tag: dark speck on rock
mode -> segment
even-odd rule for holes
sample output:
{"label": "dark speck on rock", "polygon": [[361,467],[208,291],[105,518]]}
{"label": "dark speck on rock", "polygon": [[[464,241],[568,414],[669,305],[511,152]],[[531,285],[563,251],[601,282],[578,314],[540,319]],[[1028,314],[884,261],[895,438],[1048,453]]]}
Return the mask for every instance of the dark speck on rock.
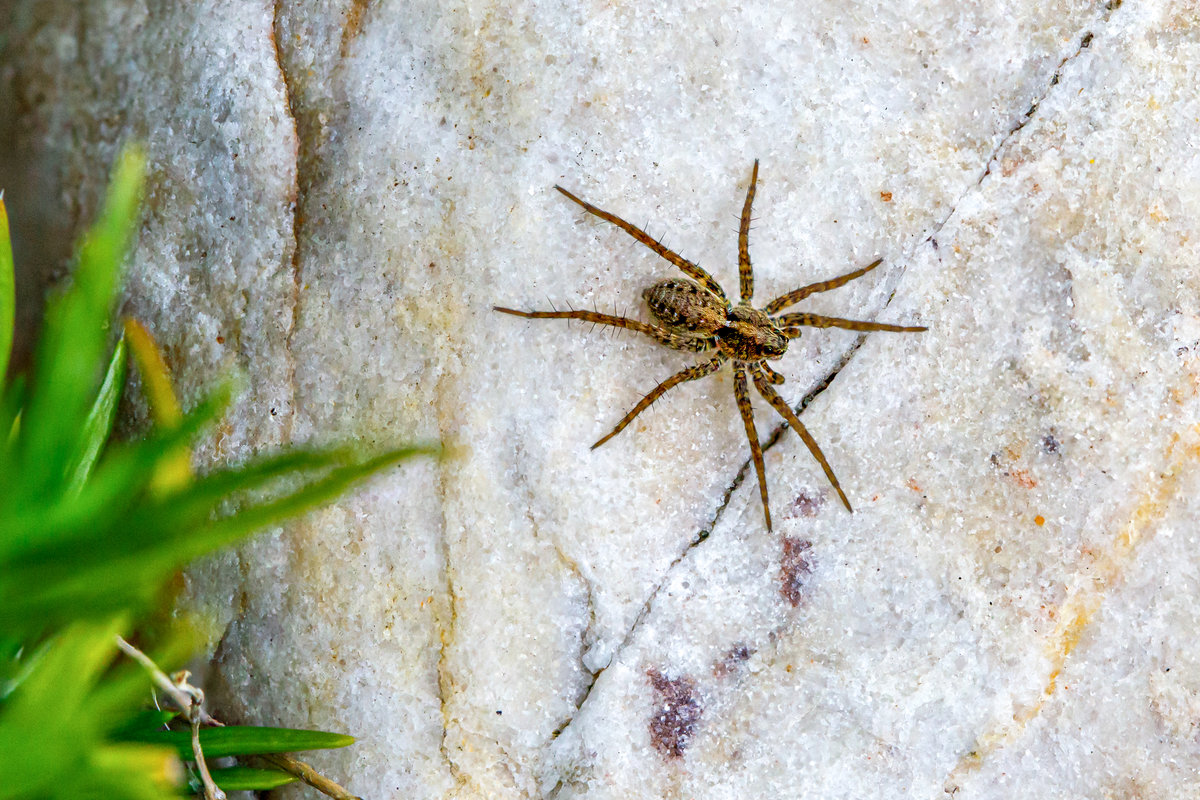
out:
{"label": "dark speck on rock", "polygon": [[719,678],[726,677],[737,672],[741,665],[750,658],[754,651],[747,645],[739,642],[727,651],[723,658],[714,665],[713,670],[714,676]]}

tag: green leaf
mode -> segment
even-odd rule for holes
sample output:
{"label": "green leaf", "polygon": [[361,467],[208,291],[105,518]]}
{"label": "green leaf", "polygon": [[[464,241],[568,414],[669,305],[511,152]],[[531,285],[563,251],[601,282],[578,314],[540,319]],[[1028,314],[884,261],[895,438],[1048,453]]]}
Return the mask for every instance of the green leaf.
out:
{"label": "green leaf", "polygon": [[[19,432],[19,416],[24,403],[25,389],[25,379],[23,375],[18,375],[5,386],[0,394],[0,456],[4,459],[0,464],[6,463],[10,459],[12,447]],[[11,474],[6,471],[0,474]]]}
{"label": "green leaf", "polygon": [[105,743],[93,749],[79,768],[59,776],[53,787],[54,797],[68,800],[179,800],[178,788],[183,782],[184,774],[178,759],[172,750],[155,746]]}
{"label": "green leaf", "polygon": [[116,617],[101,622],[73,624],[58,635],[41,658],[36,669],[21,682],[0,709],[0,783],[0,797],[34,796],[47,789],[61,774],[77,767],[99,740],[99,726],[103,724],[88,713],[86,698],[115,653],[115,635],[125,626],[122,619]]}
{"label": "green leaf", "polygon": [[[219,757],[285,753],[309,750],[340,748],[352,744],[356,739],[346,734],[285,728],[247,726],[203,727],[199,732],[201,748],[206,760]],[[127,737],[126,741],[173,746],[180,757],[186,760],[193,760],[190,730],[173,730],[169,731],[146,731]]]}
{"label": "green leaf", "polygon": [[226,791],[257,791],[274,789],[297,781],[296,777],[282,771],[269,769],[260,769],[238,766],[228,768],[214,769],[210,770],[211,776],[218,787]]}
{"label": "green leaf", "polygon": [[36,644],[28,644],[18,637],[12,635],[4,637],[5,658],[0,683],[0,706],[8,698],[27,677],[33,673],[51,643],[47,641]]}
{"label": "green leaf", "polygon": [[135,738],[138,733],[155,731],[164,729],[165,725],[178,717],[180,712],[174,710],[152,709],[144,709],[136,713],[128,720],[113,731],[114,738],[123,739]]}
{"label": "green leaf", "polygon": [[[419,455],[436,455],[440,450],[430,445],[401,448],[364,459],[352,450],[292,452],[271,456],[249,464],[217,471],[153,505],[126,518],[129,536],[144,542],[140,552],[143,559],[191,559],[233,542],[252,532],[312,509],[341,494],[353,484],[401,461]],[[317,470],[346,461],[351,463],[325,470],[325,474],[295,488],[257,502],[248,501],[232,513],[213,516],[230,498],[284,478],[294,481],[306,471]],[[172,528],[187,530],[186,536],[179,536]]]}
{"label": "green leaf", "polygon": [[123,258],[139,221],[138,209],[144,173],[144,158],[137,149],[128,149],[119,158],[100,219],[83,237],[70,287],[48,304],[35,359],[33,389],[25,407],[20,450],[22,463],[16,477],[33,495],[49,499],[64,489],[68,462],[74,453],[73,443],[92,403],[103,365],[109,321],[117,296]]}
{"label": "green leaf", "polygon": [[[99,465],[78,496],[62,498],[50,503],[39,503],[27,496],[12,498],[0,508],[0,596],[2,596],[7,564],[13,564],[44,547],[75,548],[87,541],[89,547],[102,540],[112,547],[128,549],[124,539],[110,536],[110,526],[124,525],[127,509],[143,501],[144,489],[154,473],[158,462],[194,436],[220,414],[229,401],[231,387],[227,384],[220,387],[187,416],[178,428],[156,432],[141,441],[114,449]],[[0,601],[0,615],[4,607]]]}
{"label": "green leaf", "polygon": [[[169,451],[187,433],[176,431],[157,439],[131,446],[107,457],[78,496],[65,498],[40,511],[33,507],[18,515],[0,513],[0,629],[31,637],[74,619],[94,618],[131,607],[141,607],[156,595],[176,561],[171,566],[142,562],[137,544],[122,523],[141,500],[159,454]],[[188,533],[167,529],[166,542],[174,542]],[[160,533],[171,520],[162,520],[156,529]],[[120,564],[114,553],[125,559]]]}
{"label": "green leaf", "polygon": [[359,463],[333,469],[325,476],[313,481],[297,490],[272,500],[244,507],[235,514],[215,520],[193,536],[192,546],[203,552],[236,540],[251,532],[318,507],[342,494],[354,484],[405,459],[420,455],[438,455],[441,451],[437,446],[415,446],[390,451],[367,459]]}
{"label": "green leaf", "polygon": [[[438,452],[434,447],[407,447],[365,459],[348,450],[280,454],[246,465],[216,472],[167,497],[136,509],[115,490],[126,484],[119,479],[96,499],[91,492],[107,479],[105,462],[70,511],[84,505],[94,508],[91,527],[86,526],[87,516],[78,517],[79,527],[54,525],[55,514],[45,513],[39,527],[25,527],[5,537],[0,516],[0,626],[23,630],[75,617],[104,615],[128,607],[141,607],[153,599],[165,576],[184,563],[262,528],[327,502],[356,482],[407,457]],[[324,474],[257,502],[248,502],[233,513],[218,513],[231,497],[286,477],[293,483],[304,471],[323,468]],[[162,433],[156,452],[166,452],[178,431]],[[59,531],[53,540],[36,542],[47,529]],[[128,480],[136,470],[127,469],[116,477]],[[25,550],[10,550],[24,538]],[[350,459],[346,466],[328,467]]]}
{"label": "green leaf", "polygon": [[15,289],[13,257],[11,247],[9,222],[2,192],[0,192],[0,386],[3,385],[11,353],[15,312]]}
{"label": "green leaf", "polygon": [[67,467],[68,493],[78,493],[91,473],[100,454],[111,433],[118,405],[125,382],[127,352],[124,337],[118,340],[94,403],[87,415],[76,446],[78,451]]}
{"label": "green leaf", "polygon": [[267,456],[245,464],[219,468],[183,487],[147,505],[134,517],[128,520],[129,528],[136,530],[146,528],[165,514],[169,514],[174,525],[194,527],[208,524],[214,513],[236,495],[261,489],[285,478],[295,478],[314,471],[331,468],[354,458],[351,450],[328,450],[324,451],[292,450]]}

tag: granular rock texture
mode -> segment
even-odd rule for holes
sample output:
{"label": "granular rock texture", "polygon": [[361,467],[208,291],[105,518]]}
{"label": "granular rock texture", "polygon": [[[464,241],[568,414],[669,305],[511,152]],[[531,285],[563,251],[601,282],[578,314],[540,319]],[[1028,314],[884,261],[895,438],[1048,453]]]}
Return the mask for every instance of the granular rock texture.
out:
{"label": "granular rock texture", "polygon": [[[233,460],[282,443],[355,439],[369,446],[438,439],[447,447],[441,462],[406,464],[334,506],[189,571],[187,600],[211,619],[215,661],[208,683],[222,717],[350,731],[360,743],[310,760],[361,796],[418,798],[1077,797],[1185,797],[1197,794],[1200,589],[1197,549],[1200,441],[1200,14],[1190,0],[781,4],[211,2],[0,0],[0,174],[32,286],[61,274],[70,239],[92,214],[119,145],[140,139],[150,151],[149,192],[124,306],[159,338],[186,399],[232,369],[245,375],[246,392],[202,457]],[[788,381],[778,388],[822,446],[857,512],[847,514],[802,443],[760,408],[776,531],[767,533],[728,372],[677,388],[601,449],[588,450],[651,387],[696,358],[631,335],[495,314],[490,308],[586,307],[644,317],[641,292],[674,268],[552,190],[555,183],[641,226],[734,287],[737,221],[753,158],[762,160],[750,252],[762,298],[884,259],[871,276],[802,304],[815,313],[929,326],[921,335],[807,331],[774,366]]]}

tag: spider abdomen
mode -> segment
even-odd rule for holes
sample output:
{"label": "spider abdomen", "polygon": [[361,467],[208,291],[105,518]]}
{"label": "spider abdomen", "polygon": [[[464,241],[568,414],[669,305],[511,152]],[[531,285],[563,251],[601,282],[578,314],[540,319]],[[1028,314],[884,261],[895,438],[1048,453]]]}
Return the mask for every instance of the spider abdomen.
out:
{"label": "spider abdomen", "polygon": [[687,279],[672,278],[656,282],[642,293],[653,317],[665,326],[677,331],[706,336],[712,335],[727,323],[727,303],[697,283]]}

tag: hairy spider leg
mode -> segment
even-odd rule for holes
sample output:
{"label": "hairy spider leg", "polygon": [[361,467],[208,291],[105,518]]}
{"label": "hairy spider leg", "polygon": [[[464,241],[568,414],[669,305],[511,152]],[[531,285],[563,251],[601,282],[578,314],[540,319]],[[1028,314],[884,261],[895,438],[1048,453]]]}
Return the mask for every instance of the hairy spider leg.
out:
{"label": "hairy spider leg", "polygon": [[793,410],[771,386],[757,364],[750,364],[749,368],[753,376],[756,387],[760,393],[776,410],[798,434],[812,455],[820,464],[827,478],[839,496],[846,509],[852,514],[853,510],[832,469],[816,441],[808,431]]}
{"label": "hairy spider leg", "polygon": [[734,383],[735,397],[740,414],[743,420],[747,438],[750,444],[752,457],[758,481],[767,530],[772,530],[764,462],[760,443],[754,421],[752,408],[746,380],[746,364],[736,363],[734,369]]}
{"label": "hairy spider leg", "polygon": [[722,353],[709,361],[689,367],[659,383],[656,387],[643,397],[633,409],[622,418],[612,431],[600,439],[591,446],[593,450],[599,447],[622,431],[632,420],[666,392],[678,384],[704,377],[718,370],[728,357]]}
{"label": "hairy spider leg", "polygon": [[785,380],[784,376],[774,371],[765,361],[762,361],[757,363],[766,375],[770,383],[777,385],[783,384]]}
{"label": "hairy spider leg", "polygon": [[562,187],[555,185],[558,191],[590,213],[621,228],[638,241],[700,283],[723,300],[728,302],[726,295],[720,286],[704,269],[669,249],[640,228],[583,200]]}
{"label": "hairy spider leg", "polygon": [[750,229],[752,204],[755,196],[759,162],[755,158],[750,182],[743,208],[740,223],[738,243],[740,293],[741,302],[747,303],[752,299],[754,281],[748,247],[748,238]]}
{"label": "hairy spider leg", "polygon": [[681,335],[659,327],[628,318],[584,310],[554,311],[523,311],[497,306],[492,310],[512,315],[527,318],[552,318],[575,319],[632,330],[650,336],[661,343],[674,349],[692,352],[702,352],[712,349],[716,344],[716,338]]}
{"label": "hairy spider leg", "polygon": [[823,316],[806,313],[791,313],[782,315],[772,320],[791,338],[795,338],[801,334],[796,327],[803,326],[822,328],[839,328],[862,331],[917,332],[928,330],[923,326],[904,326]]}
{"label": "hairy spider leg", "polygon": [[767,304],[763,310],[769,315],[775,314],[807,297],[812,294],[832,290],[868,273],[882,263],[882,259],[878,259],[865,267],[850,272],[832,279],[807,285],[779,297]]}

